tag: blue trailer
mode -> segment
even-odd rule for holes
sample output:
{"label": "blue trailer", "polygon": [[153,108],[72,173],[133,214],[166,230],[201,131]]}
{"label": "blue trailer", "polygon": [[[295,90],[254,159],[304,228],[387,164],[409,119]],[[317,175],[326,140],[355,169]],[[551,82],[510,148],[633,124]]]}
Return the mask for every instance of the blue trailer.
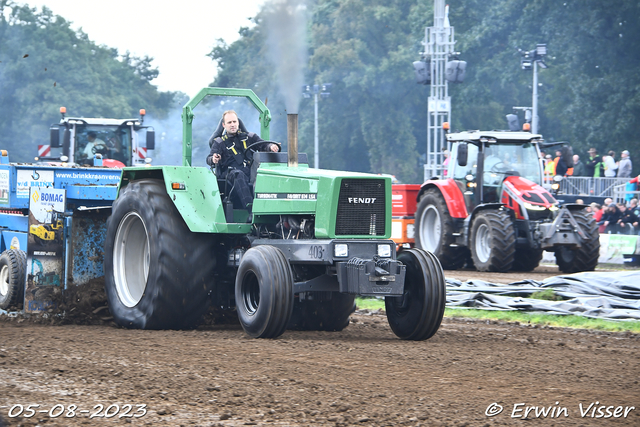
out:
{"label": "blue trailer", "polygon": [[103,252],[106,223],[113,202],[116,198],[122,170],[102,166],[100,156],[95,155],[95,167],[78,167],[75,163],[37,164],[10,163],[8,153],[2,149],[0,162],[0,310],[23,310],[27,312],[37,312],[49,308],[53,303],[51,298],[52,288],[86,284],[91,279],[103,276]]}

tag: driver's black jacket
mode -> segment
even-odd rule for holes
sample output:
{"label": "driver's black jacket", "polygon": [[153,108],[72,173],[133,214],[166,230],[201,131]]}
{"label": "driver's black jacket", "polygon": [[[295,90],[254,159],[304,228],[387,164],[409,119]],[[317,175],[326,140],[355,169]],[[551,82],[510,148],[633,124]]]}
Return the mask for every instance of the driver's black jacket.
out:
{"label": "driver's black jacket", "polygon": [[[232,136],[225,134],[223,136],[215,138],[212,143],[210,153],[206,159],[207,165],[214,166],[212,158],[214,154],[221,154],[220,166],[223,178],[230,167],[241,170],[248,176],[250,175],[250,163],[245,157],[246,147],[257,142],[263,141],[259,136],[251,132],[245,133],[239,132]],[[268,151],[270,144],[269,142],[264,142],[253,147],[252,150],[259,151]]]}

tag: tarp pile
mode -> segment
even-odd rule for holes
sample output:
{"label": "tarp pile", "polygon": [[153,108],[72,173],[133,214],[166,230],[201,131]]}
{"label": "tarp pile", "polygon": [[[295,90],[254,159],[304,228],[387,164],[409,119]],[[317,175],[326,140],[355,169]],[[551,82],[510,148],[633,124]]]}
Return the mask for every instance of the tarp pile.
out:
{"label": "tarp pile", "polygon": [[[640,271],[630,272],[589,272],[551,277],[541,282],[530,280],[512,283],[507,285],[495,284],[479,280],[471,280],[464,283],[454,279],[447,279],[447,307],[495,310],[515,310],[564,315],[568,314],[588,317],[621,320],[640,320]],[[556,294],[567,299],[560,301],[552,301],[529,298],[531,294],[543,291],[550,288]]]}

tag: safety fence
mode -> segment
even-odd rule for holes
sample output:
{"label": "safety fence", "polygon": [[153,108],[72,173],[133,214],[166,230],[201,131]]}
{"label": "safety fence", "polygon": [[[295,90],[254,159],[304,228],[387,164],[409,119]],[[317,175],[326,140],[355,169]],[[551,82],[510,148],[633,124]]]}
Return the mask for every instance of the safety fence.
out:
{"label": "safety fence", "polygon": [[630,178],[606,177],[565,177],[560,183],[560,187],[559,191],[562,194],[601,197],[621,197],[620,201],[624,200],[625,185],[629,182]]}

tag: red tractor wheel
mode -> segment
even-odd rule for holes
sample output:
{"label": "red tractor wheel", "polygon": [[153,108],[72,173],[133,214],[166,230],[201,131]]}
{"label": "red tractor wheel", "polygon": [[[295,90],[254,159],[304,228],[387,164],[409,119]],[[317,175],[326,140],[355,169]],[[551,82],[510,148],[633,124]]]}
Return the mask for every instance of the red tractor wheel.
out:
{"label": "red tractor wheel", "polygon": [[470,248],[475,267],[479,271],[505,272],[510,270],[514,261],[516,249],[516,238],[514,225],[512,219],[506,211],[502,210],[490,210],[488,209],[477,214],[472,223],[470,234]]}

